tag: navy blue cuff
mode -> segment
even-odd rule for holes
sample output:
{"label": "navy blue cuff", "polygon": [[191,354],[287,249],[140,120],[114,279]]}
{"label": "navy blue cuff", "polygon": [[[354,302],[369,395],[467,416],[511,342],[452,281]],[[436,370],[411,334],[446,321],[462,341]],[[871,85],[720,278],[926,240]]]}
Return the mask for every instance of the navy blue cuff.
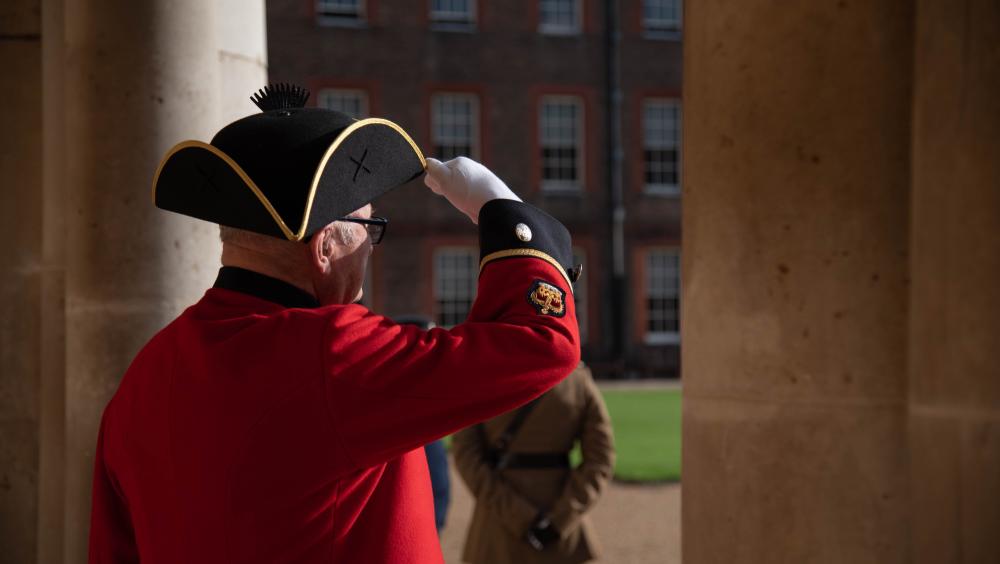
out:
{"label": "navy blue cuff", "polygon": [[480,269],[494,260],[529,256],[545,260],[557,268],[570,286],[579,277],[581,266],[574,266],[572,260],[572,245],[570,233],[563,224],[550,215],[532,205],[514,200],[495,199],[488,202],[481,208],[478,219],[480,238]]}

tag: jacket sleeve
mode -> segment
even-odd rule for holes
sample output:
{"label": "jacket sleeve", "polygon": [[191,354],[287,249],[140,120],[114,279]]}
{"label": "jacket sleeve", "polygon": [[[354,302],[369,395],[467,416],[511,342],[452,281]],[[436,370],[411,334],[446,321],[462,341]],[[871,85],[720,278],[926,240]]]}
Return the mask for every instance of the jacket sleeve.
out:
{"label": "jacket sleeve", "polygon": [[101,425],[95,457],[95,466],[92,493],[92,509],[89,542],[89,564],[119,564],[139,562],[139,555],[128,509],[123,497],[106,463],[105,441],[107,432],[106,427],[107,415]]}
{"label": "jacket sleeve", "polygon": [[615,456],[614,443],[611,421],[601,395],[587,369],[584,379],[585,408],[583,425],[580,438],[582,457],[582,463],[572,471],[561,495],[550,511],[550,519],[561,535],[576,528],[583,514],[590,509],[599,498],[613,472]]}
{"label": "jacket sleeve", "polygon": [[325,369],[332,422],[352,464],[361,468],[384,462],[438,438],[513,409],[533,399],[562,380],[579,362],[579,337],[571,284],[566,267],[571,259],[571,244],[568,232],[557,220],[528,204],[507,200],[493,200],[485,205],[480,215],[481,263],[477,294],[466,322],[449,329],[420,330],[413,326],[401,325],[356,306],[347,306],[327,324]]}
{"label": "jacket sleeve", "polygon": [[477,504],[482,504],[495,514],[499,521],[515,538],[519,538],[526,532],[540,510],[513,489],[504,479],[489,466],[486,459],[486,446],[483,441],[480,429],[474,426],[465,429],[453,435],[451,447],[455,457],[456,469],[464,482],[473,494]]}

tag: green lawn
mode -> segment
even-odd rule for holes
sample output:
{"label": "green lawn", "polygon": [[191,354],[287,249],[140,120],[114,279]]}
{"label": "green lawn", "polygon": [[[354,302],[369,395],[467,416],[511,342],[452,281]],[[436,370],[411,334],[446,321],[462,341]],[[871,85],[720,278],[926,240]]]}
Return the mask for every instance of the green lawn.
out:
{"label": "green lawn", "polygon": [[[681,390],[602,390],[603,395],[613,422],[617,455],[615,479],[630,482],[676,481],[680,479],[681,443]],[[577,465],[581,459],[578,448],[571,452],[572,465]],[[450,445],[450,437],[446,437],[446,444]]]}
{"label": "green lawn", "polygon": [[681,390],[604,390],[603,395],[613,422],[617,454],[615,476],[616,480],[645,482],[654,481],[679,480],[681,465]]}

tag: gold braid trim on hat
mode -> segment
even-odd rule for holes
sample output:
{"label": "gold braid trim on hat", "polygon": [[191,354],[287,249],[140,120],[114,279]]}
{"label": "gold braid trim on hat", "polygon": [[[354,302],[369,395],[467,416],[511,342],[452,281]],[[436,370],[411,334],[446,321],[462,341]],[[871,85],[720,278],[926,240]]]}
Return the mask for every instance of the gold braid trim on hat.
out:
{"label": "gold braid trim on hat", "polygon": [[160,173],[170,158],[176,153],[189,148],[197,148],[205,150],[213,154],[222,160],[243,180],[269,213],[287,239],[295,240],[292,232],[264,194],[244,170],[230,157],[221,150],[210,144],[195,140],[190,140],[179,143],[170,149],[161,161],[153,178],[152,191],[152,198],[155,206],[156,200],[156,188]]}
{"label": "gold braid trim on hat", "polygon": [[419,159],[423,168],[426,168],[426,159],[411,137],[399,126],[391,121],[380,118],[367,118],[353,123],[342,131],[327,149],[314,174],[306,202],[302,220],[297,232],[293,232],[277,212],[269,200],[244,170],[229,156],[213,145],[195,140],[184,141],[171,148],[160,162],[154,175],[152,186],[152,199],[155,206],[157,182],[161,172],[167,162],[175,153],[188,148],[198,148],[206,150],[223,160],[244,182],[265,208],[288,240],[297,241],[303,240],[320,178],[329,160],[343,142],[352,134],[360,128],[371,125],[383,125],[391,128],[407,141]]}
{"label": "gold braid trim on hat", "polygon": [[347,137],[362,127],[370,125],[383,125],[393,129],[408,142],[420,161],[423,168],[426,169],[426,159],[411,137],[399,126],[393,122],[380,118],[368,118],[357,121],[349,126],[333,141],[321,160],[314,175],[308,196],[301,226],[294,240],[301,240],[305,235],[315,194],[317,190],[319,181],[328,161]]}

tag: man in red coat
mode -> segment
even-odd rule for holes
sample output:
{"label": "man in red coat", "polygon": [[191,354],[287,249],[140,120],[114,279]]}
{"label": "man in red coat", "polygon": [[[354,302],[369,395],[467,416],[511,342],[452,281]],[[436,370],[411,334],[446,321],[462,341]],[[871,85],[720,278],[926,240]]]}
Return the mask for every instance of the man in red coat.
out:
{"label": "man in red coat", "polygon": [[[214,286],[140,350],[104,413],[96,454],[90,541],[90,562],[358,562],[442,562],[423,444],[515,408],[555,385],[578,364],[579,344],[571,287],[570,240],[564,227],[545,213],[520,201],[494,174],[472,160],[426,161],[403,130],[384,120],[353,121],[333,111],[303,108],[305,97],[298,89],[278,86],[255,98],[263,112],[226,126],[209,145],[191,140],[173,148],[156,173],[154,200],[159,207],[223,224],[223,266]],[[367,258],[385,230],[385,220],[371,217],[370,200],[427,168],[425,182],[479,225],[482,259],[477,298],[466,322],[450,329],[423,330],[395,323],[358,305]]]}

